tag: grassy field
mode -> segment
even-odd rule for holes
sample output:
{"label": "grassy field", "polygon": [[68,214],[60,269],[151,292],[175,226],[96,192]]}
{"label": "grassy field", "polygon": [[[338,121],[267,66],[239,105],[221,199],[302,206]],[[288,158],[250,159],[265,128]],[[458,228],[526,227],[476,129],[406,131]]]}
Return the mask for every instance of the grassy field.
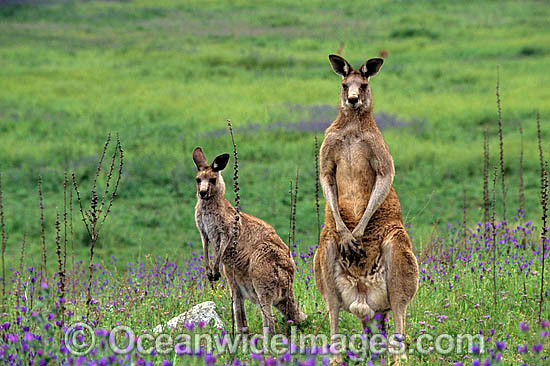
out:
{"label": "grassy field", "polygon": [[[74,171],[87,191],[106,134],[119,131],[128,161],[116,204],[96,254],[99,260],[114,255],[125,261],[151,255],[186,257],[201,246],[193,219],[195,170],[190,154],[195,146],[202,145],[208,157],[231,150],[224,120],[232,119],[240,152],[242,208],[272,223],[282,237],[287,238],[289,205],[288,186],[298,168],[300,173],[296,237],[306,246],[314,243],[316,235],[314,200],[314,130],[321,139],[324,128],[335,116],[340,80],[331,70],[326,56],[345,44],[343,53],[355,66],[384,50],[390,53],[381,72],[372,82],[376,110],[396,165],[396,188],[403,206],[403,214],[419,249],[425,244],[435,221],[442,227],[462,220],[462,191],[466,189],[469,224],[475,224],[482,216],[482,128],[490,128],[492,164],[497,162],[496,66],[500,65],[506,175],[508,186],[508,217],[514,216],[518,204],[519,123],[525,128],[526,213],[538,218],[538,168],[536,144],[535,110],[540,110],[544,127],[549,111],[547,86],[550,80],[549,9],[543,2],[428,2],[380,2],[352,7],[336,1],[309,1],[307,5],[284,1],[270,2],[236,1],[226,4],[219,2],[188,1],[66,2],[43,5],[0,6],[0,43],[0,170],[3,174],[6,223],[10,237],[6,257],[13,264],[23,233],[27,231],[29,258],[38,258],[40,227],[38,208],[37,178],[43,176],[48,255],[54,255],[54,209],[62,204],[62,173]],[[76,224],[75,245],[77,256],[85,255],[88,246],[83,226]],[[231,173],[225,172],[227,184],[231,185]]]}
{"label": "grassy field", "polygon": [[[229,352],[236,339],[232,334],[231,302],[225,280],[211,286],[206,279],[200,255],[195,253],[187,262],[148,256],[139,262],[121,263],[116,258],[95,267],[91,288],[92,304],[87,318],[86,292],[88,281],[87,262],[67,263],[65,292],[59,292],[59,277],[44,281],[36,268],[19,268],[8,276],[13,282],[10,293],[4,298],[4,311],[0,325],[0,363],[14,365],[38,364],[67,365],[132,365],[177,366],[196,365],[305,366],[328,365],[332,352],[338,351],[334,343],[330,347],[326,344],[329,333],[328,318],[323,301],[313,282],[312,261],[315,246],[304,251],[292,248],[297,267],[294,290],[302,310],[308,314],[308,319],[293,330],[296,324],[286,323],[278,312],[276,327],[278,342],[261,340],[259,344],[252,340],[262,332],[260,309],[247,301],[245,305],[251,334],[235,351]],[[400,365],[530,365],[543,366],[548,364],[550,345],[548,311],[543,308],[543,322],[538,323],[538,306],[541,260],[539,234],[530,223],[514,221],[505,226],[498,222],[495,231],[481,224],[464,240],[460,230],[450,227],[420,255],[420,289],[407,310],[406,361]],[[364,336],[360,322],[348,313],[341,312],[340,332],[347,340],[351,335],[355,346],[343,354],[347,365],[387,365],[388,357],[381,352],[379,324],[374,319]],[[188,322],[176,329],[156,333],[153,329],[203,301],[213,301],[223,323],[221,330],[209,324]],[[392,334],[393,322],[389,321],[387,334]],[[548,305],[548,285],[543,297]]]}
{"label": "grassy field", "polygon": [[[190,153],[200,144],[209,158],[232,149],[225,119],[233,121],[239,151],[241,208],[268,221],[287,242],[290,210],[289,185],[299,170],[295,257],[298,267],[295,289],[301,306],[310,317],[300,329],[328,335],[328,323],[324,305],[312,282],[311,259],[316,243],[314,136],[320,137],[336,115],[340,81],[330,68],[327,55],[339,51],[355,66],[382,53],[387,54],[383,69],[372,81],[376,116],[397,167],[395,185],[421,266],[420,291],[409,309],[406,344],[416,346],[421,334],[481,334],[490,353],[462,355],[411,352],[409,364],[437,365],[484,364],[514,364],[545,365],[550,347],[547,329],[536,326],[540,277],[540,179],[535,116],[540,111],[545,157],[550,156],[548,118],[550,111],[550,8],[544,1],[384,1],[349,4],[335,0],[269,1],[138,0],[134,1],[0,1],[0,165],[7,240],[6,259],[8,295],[2,297],[0,359],[19,365],[42,359],[52,364],[72,364],[64,346],[47,340],[62,336],[69,324],[81,318],[95,328],[99,338],[119,322],[144,333],[200,301],[214,300],[226,326],[220,337],[230,331],[231,310],[224,282],[210,289],[200,265],[200,238],[194,222],[195,168]],[[91,315],[85,319],[89,240],[74,201],[74,240],[69,240],[69,259],[74,254],[75,268],[68,258],[66,295],[60,302],[55,277],[40,286],[41,238],[38,180],[42,176],[49,274],[57,267],[55,252],[55,214],[63,211],[63,176],[75,172],[84,199],[89,201],[94,173],[107,135],[119,133],[126,161],[118,195],[95,251]],[[491,166],[498,164],[496,85],[498,64],[500,72],[508,223],[493,234],[477,224],[482,218],[483,128],[489,129]],[[278,354],[255,355],[241,350],[236,356],[212,354],[206,348],[198,355],[116,356],[100,345],[81,364],[125,363],[138,365],[234,364],[234,359],[269,366]],[[524,131],[525,218],[513,219],[519,206],[520,123]],[[300,355],[274,362],[297,365],[324,364],[324,356]],[[347,335],[359,331],[359,321],[343,313],[342,329]],[[252,333],[260,332],[259,309],[247,304]],[[348,354],[349,365],[380,361],[373,353],[361,356]],[[464,191],[470,232],[464,241],[462,230]],[[497,222],[503,218],[500,188],[497,184]],[[26,232],[25,260],[20,271],[20,245]],[[228,168],[224,175],[231,201],[232,171]],[[106,181],[104,173],[97,184],[102,192]],[[61,304],[69,310],[62,321]],[[192,334],[213,331],[194,328]],[[279,331],[289,327],[279,320]]]}

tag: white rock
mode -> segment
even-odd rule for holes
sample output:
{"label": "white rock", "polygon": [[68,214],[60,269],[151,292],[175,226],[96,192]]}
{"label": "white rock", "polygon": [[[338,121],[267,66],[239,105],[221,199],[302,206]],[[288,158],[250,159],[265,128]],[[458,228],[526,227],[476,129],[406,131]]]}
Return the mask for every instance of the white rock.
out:
{"label": "white rock", "polygon": [[218,329],[223,329],[223,322],[216,311],[216,304],[212,301],[207,301],[196,305],[189,310],[169,320],[165,326],[159,325],[152,330],[156,335],[166,329],[179,329],[183,328],[185,324],[190,323],[196,324],[202,321],[207,325],[211,324]]}

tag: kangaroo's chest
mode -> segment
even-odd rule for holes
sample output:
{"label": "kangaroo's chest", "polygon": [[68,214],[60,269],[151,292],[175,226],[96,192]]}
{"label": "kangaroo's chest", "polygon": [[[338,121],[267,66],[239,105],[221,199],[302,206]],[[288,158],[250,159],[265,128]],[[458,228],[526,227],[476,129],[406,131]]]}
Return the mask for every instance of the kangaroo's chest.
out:
{"label": "kangaroo's chest", "polygon": [[354,134],[347,134],[340,138],[334,149],[335,174],[338,193],[339,207],[344,211],[345,221],[357,221],[362,215],[370,197],[375,178],[375,173],[371,166],[369,161],[371,153],[367,142],[365,136]]}
{"label": "kangaroo's chest", "polygon": [[205,235],[209,241],[217,246],[221,240],[221,236],[224,231],[224,226],[223,219],[218,214],[210,213],[202,213],[199,217],[199,223],[201,230]]}
{"label": "kangaroo's chest", "polygon": [[365,137],[360,135],[351,134],[343,136],[335,147],[335,158],[337,179],[350,183],[355,182],[355,184],[364,184],[372,180],[374,173],[369,163],[370,153],[369,147]]}

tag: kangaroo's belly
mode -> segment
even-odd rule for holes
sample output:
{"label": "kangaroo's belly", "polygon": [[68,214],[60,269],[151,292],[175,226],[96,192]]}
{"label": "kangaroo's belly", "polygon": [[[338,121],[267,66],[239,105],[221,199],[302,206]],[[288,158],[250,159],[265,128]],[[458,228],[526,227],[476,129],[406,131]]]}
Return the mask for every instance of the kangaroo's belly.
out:
{"label": "kangaroo's belly", "polygon": [[233,266],[225,265],[224,263],[224,271],[226,276],[233,285],[237,286],[237,289],[245,299],[247,299],[255,304],[259,303],[257,294],[250,280],[246,280],[247,275],[241,268],[237,268]]}
{"label": "kangaroo's belly", "polygon": [[258,305],[259,301],[256,292],[251,283],[241,282],[239,283],[238,284],[239,288],[244,298],[248,299],[251,302]]}

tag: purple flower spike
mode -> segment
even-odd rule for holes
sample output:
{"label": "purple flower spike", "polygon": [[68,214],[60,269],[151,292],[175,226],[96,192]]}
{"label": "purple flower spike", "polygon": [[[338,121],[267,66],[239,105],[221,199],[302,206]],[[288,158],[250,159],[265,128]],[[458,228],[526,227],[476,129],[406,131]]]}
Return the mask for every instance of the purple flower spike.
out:
{"label": "purple flower spike", "polygon": [[527,332],[529,329],[529,324],[524,322],[521,322],[519,326],[520,330],[524,332]]}
{"label": "purple flower spike", "polygon": [[541,344],[535,344],[532,348],[533,352],[536,353],[540,353],[543,349],[543,345]]}
{"label": "purple flower spike", "polygon": [[517,346],[516,348],[519,353],[523,353],[521,354],[527,353],[528,350],[527,345],[522,345],[524,346],[519,345],[521,346]]}

